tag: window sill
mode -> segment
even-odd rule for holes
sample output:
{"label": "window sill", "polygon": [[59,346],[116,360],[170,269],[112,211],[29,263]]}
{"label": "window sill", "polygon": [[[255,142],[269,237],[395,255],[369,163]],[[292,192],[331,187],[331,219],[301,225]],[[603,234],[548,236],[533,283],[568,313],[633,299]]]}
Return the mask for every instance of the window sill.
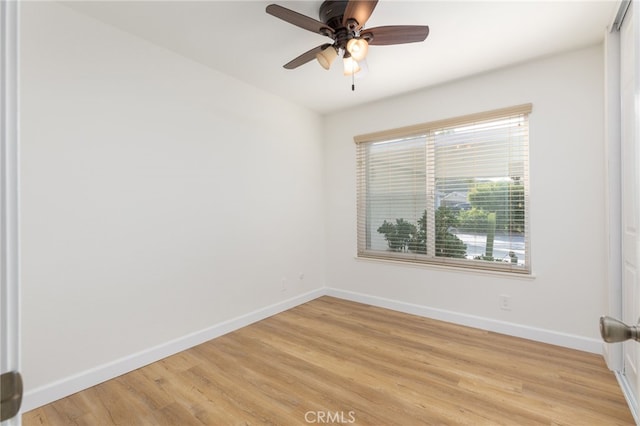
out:
{"label": "window sill", "polygon": [[370,257],[361,257],[355,256],[354,260],[361,262],[383,264],[400,266],[412,268],[424,269],[473,275],[493,276],[495,277],[531,281],[536,279],[536,276],[532,273],[528,274],[486,270],[481,269],[465,268],[451,266],[422,263],[407,261],[385,259]]}

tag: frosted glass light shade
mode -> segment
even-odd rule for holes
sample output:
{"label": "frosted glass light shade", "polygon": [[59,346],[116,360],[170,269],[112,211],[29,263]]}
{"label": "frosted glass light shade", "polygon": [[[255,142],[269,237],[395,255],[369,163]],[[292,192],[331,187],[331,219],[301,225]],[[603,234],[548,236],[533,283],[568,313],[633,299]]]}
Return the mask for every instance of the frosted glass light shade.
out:
{"label": "frosted glass light shade", "polygon": [[359,39],[353,38],[348,41],[346,48],[347,50],[356,61],[359,61],[365,58],[368,51],[368,42],[364,39]]}
{"label": "frosted glass light shade", "polygon": [[344,75],[347,76],[354,74],[360,71],[361,69],[357,61],[352,58],[351,56],[343,58],[344,66]]}
{"label": "frosted glass light shade", "polygon": [[320,65],[327,70],[329,70],[330,66],[337,56],[337,52],[334,47],[330,46],[320,52],[316,54],[316,58]]}

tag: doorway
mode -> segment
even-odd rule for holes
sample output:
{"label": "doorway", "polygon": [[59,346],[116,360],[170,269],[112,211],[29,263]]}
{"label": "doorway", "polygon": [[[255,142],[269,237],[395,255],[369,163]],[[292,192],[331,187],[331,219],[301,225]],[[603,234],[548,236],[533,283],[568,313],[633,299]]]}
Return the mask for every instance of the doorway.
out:
{"label": "doorway", "polygon": [[[609,235],[608,313],[628,324],[637,324],[640,316],[640,223],[640,125],[638,100],[640,96],[640,8],[636,2],[625,0],[620,3],[619,9],[605,42],[606,83],[607,101],[606,107],[609,207],[608,231]],[[634,341],[628,341],[622,344],[605,345],[604,354],[610,369],[614,370],[636,421],[640,419],[638,409],[638,398],[640,394],[640,345]]]}
{"label": "doorway", "polygon": [[19,340],[19,296],[18,197],[18,123],[18,65],[19,3],[15,1],[0,0],[0,86],[1,90],[0,103],[0,364],[2,401],[0,412],[3,426],[20,425],[19,409],[22,391],[21,379],[19,375],[20,367]]}

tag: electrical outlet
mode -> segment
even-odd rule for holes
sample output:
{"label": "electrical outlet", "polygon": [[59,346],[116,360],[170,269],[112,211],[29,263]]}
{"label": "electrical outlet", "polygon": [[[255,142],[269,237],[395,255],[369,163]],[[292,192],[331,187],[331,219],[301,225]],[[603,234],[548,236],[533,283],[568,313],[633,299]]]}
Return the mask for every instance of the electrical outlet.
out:
{"label": "electrical outlet", "polygon": [[281,291],[284,292],[287,290],[287,278],[285,277],[283,277],[281,281]]}
{"label": "electrical outlet", "polygon": [[504,294],[499,296],[499,306],[501,310],[510,311],[511,309],[511,297],[508,295],[504,295]]}

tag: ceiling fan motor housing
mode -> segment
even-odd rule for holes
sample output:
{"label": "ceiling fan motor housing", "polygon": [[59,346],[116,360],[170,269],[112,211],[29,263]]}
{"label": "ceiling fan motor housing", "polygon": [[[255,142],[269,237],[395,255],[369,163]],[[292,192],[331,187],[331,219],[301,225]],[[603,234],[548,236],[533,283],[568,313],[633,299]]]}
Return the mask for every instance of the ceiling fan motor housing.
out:
{"label": "ceiling fan motor housing", "polygon": [[319,16],[321,21],[326,24],[334,30],[333,36],[329,36],[335,40],[335,48],[346,49],[346,45],[349,40],[355,37],[354,28],[358,25],[350,20],[347,29],[343,24],[343,19],[348,1],[344,0],[326,0],[321,4],[319,11]]}
{"label": "ceiling fan motor housing", "polygon": [[321,5],[319,11],[319,17],[321,21],[329,26],[335,30],[342,27],[343,18],[346,8],[348,1],[340,0],[325,0]]}

